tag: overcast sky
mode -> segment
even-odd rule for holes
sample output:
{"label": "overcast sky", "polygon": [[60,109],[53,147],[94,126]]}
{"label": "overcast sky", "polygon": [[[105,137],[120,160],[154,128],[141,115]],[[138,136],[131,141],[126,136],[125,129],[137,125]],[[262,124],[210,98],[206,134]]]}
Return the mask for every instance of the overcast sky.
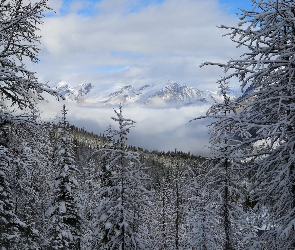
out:
{"label": "overcast sky", "polygon": [[[216,79],[223,74],[221,70],[214,67],[199,68],[200,64],[205,61],[225,62],[231,58],[240,56],[241,52],[227,37],[221,37],[227,30],[217,29],[218,25],[236,26],[239,21],[236,13],[239,7],[249,9],[251,5],[251,0],[50,0],[49,4],[56,11],[46,13],[43,26],[40,27],[42,37],[41,42],[40,63],[30,66],[36,72],[41,82],[52,82],[65,81],[69,84],[74,86],[84,82],[89,82],[101,88],[117,85],[128,85],[155,84],[169,81],[176,81],[203,90],[217,90]],[[187,121],[205,112],[206,108],[203,107],[194,111],[190,109],[184,110],[170,110],[169,116],[173,118],[172,127],[164,126],[169,133],[178,133],[177,137],[171,142],[164,135],[159,133],[153,138],[147,135],[150,139],[146,144],[152,144],[157,137],[162,137],[163,145],[162,149],[177,147],[176,142],[184,145],[179,148],[187,151],[194,146],[188,145],[187,140],[194,140],[188,136],[195,134],[193,126],[189,124],[185,133],[179,128]],[[133,120],[145,113],[145,118],[139,118],[138,124],[152,118],[154,123],[158,120],[158,128],[163,127],[161,117],[167,116],[156,112],[140,110],[140,114],[133,109],[128,112],[134,115]],[[79,124],[91,117],[94,123],[98,122],[93,116],[93,112],[86,117],[87,112],[76,109],[75,114],[76,120],[81,120]],[[145,128],[138,125],[137,134]],[[233,82],[233,87],[238,89],[238,84]],[[184,140],[179,142],[182,135]]]}

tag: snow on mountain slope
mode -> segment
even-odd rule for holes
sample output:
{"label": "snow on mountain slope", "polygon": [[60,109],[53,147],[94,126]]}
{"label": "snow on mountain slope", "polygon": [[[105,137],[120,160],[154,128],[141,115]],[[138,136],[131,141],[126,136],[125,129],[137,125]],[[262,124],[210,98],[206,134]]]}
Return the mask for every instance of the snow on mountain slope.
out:
{"label": "snow on mountain slope", "polygon": [[185,84],[180,84],[176,82],[169,82],[165,84],[159,84],[147,85],[136,87],[130,85],[122,86],[117,86],[104,90],[90,83],[83,83],[75,87],[71,87],[65,82],[60,82],[51,86],[65,97],[69,101],[73,101],[86,104],[112,105],[111,106],[120,104],[118,103],[129,104],[138,104],[153,107],[180,107],[214,102],[214,100],[220,101],[220,96],[216,93],[208,91],[201,91],[195,88],[186,86]]}
{"label": "snow on mountain slope", "polygon": [[84,83],[80,84],[76,87],[70,87],[66,82],[62,81],[61,81],[54,86],[53,89],[56,90],[62,95],[67,99],[65,100],[77,101],[83,97],[83,96],[87,96],[92,89],[93,89],[93,85],[90,83]]}

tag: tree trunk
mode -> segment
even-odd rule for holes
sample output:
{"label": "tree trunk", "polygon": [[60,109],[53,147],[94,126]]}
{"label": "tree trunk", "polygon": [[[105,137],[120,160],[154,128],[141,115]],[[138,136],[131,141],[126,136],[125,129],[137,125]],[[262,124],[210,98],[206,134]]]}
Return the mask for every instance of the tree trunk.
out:
{"label": "tree trunk", "polygon": [[228,188],[229,184],[228,163],[228,159],[226,159],[225,162],[225,180],[224,199],[224,222],[225,240],[225,245],[224,249],[226,250],[230,250],[232,249],[231,245],[230,232],[230,227],[229,208],[229,192]]}

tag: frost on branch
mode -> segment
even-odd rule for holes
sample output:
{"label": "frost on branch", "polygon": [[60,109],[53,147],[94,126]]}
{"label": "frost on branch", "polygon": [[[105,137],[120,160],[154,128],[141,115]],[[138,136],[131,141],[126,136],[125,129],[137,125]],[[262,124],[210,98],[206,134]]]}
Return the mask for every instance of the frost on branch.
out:
{"label": "frost on branch", "polygon": [[94,153],[101,155],[101,181],[102,185],[98,193],[98,201],[94,224],[95,230],[93,245],[94,249],[149,249],[147,230],[144,225],[147,223],[147,210],[149,210],[151,193],[142,184],[150,178],[144,173],[144,167],[140,160],[140,157],[138,153],[127,150],[126,142],[128,133],[135,122],[132,120],[124,118],[122,112],[122,107],[120,104],[119,111],[115,110],[116,117],[111,118],[119,123],[119,129],[115,130],[110,127],[108,131],[107,141],[104,148],[97,151]]}
{"label": "frost on branch", "polygon": [[64,104],[62,112],[63,117],[59,125],[59,131],[58,129],[59,136],[58,138],[55,153],[56,161],[55,166],[57,174],[55,180],[53,194],[53,199],[48,210],[48,215],[50,219],[49,233],[50,239],[50,247],[53,249],[77,249],[80,244],[81,220],[78,206],[76,190],[79,186],[76,180],[76,176],[78,172],[74,152],[74,145],[68,130],[68,125],[66,118],[67,111]]}
{"label": "frost on branch", "polygon": [[240,100],[243,104],[237,115],[232,131],[243,130],[240,134],[240,140],[233,148],[232,152],[240,162],[244,162],[245,166],[242,176],[248,176],[248,195],[256,215],[255,223],[258,228],[265,228],[260,237],[254,234],[246,239],[252,242],[253,249],[295,249],[295,229],[294,225],[295,211],[295,132],[294,120],[295,114],[295,24],[295,2],[288,0],[253,0],[253,11],[242,10],[240,27],[221,27],[229,30],[228,36],[239,46],[248,50],[238,59],[231,59],[226,64],[206,62],[202,65],[216,65],[222,67],[227,74],[218,81],[222,82],[237,77],[240,82],[242,90],[248,89],[247,94]]}
{"label": "frost on branch", "polygon": [[41,0],[33,4],[20,0],[4,0],[0,2],[0,89],[0,98],[4,101],[22,108],[28,107],[33,109],[36,100],[42,100],[43,98],[41,94],[44,91],[57,96],[57,94],[44,85],[38,82],[34,72],[27,70],[23,60],[28,59],[35,63],[38,62],[37,56],[39,49],[37,45],[40,41],[40,37],[36,33],[40,24],[42,24],[43,12],[49,9],[47,6],[47,0]]}

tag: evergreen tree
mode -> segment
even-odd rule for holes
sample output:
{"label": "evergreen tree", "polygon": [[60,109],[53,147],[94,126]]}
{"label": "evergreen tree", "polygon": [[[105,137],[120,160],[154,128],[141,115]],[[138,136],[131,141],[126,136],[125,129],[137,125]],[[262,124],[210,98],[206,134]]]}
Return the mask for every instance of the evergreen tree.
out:
{"label": "evergreen tree", "polygon": [[248,88],[242,100],[243,108],[239,111],[233,131],[240,131],[241,142],[235,148],[235,157],[242,162],[247,163],[243,176],[248,176],[250,181],[249,194],[250,202],[254,204],[258,220],[256,226],[264,229],[264,233],[259,237],[253,234],[251,240],[254,249],[295,249],[295,178],[294,145],[295,137],[294,128],[295,72],[294,62],[295,42],[295,27],[294,23],[295,13],[295,2],[290,0],[252,0],[253,6],[252,11],[242,10],[240,27],[221,27],[230,30],[229,35],[234,42],[240,47],[244,47],[247,51],[239,59],[231,59],[226,64],[205,62],[205,65],[217,65],[223,68],[228,74],[220,80],[220,82],[237,77],[241,84],[242,90]]}
{"label": "evergreen tree", "polygon": [[[205,117],[216,119],[209,126],[211,156],[204,164],[207,172],[199,176],[196,186],[201,186],[198,190],[197,196],[195,199],[197,206],[203,206],[197,209],[197,213],[194,217],[197,219],[194,231],[201,231],[196,235],[201,239],[194,239],[192,244],[202,244],[200,248],[205,249],[209,248],[229,250],[243,248],[241,244],[242,240],[241,235],[244,221],[240,221],[243,217],[242,202],[245,196],[245,190],[241,184],[240,175],[241,167],[231,156],[231,150],[236,141],[235,135],[232,131],[232,128],[235,124],[235,115],[239,105],[235,102],[231,101],[226,92],[228,88],[226,84],[220,84],[221,92],[224,99],[223,103],[213,105],[208,111]],[[208,238],[208,235],[213,236],[214,234],[211,230],[219,232],[212,239]],[[215,224],[214,228],[211,227]]]}
{"label": "evergreen tree", "polygon": [[[47,4],[47,0],[42,0],[32,3],[30,1],[16,0],[2,0],[0,3],[0,27],[1,35],[0,39],[1,43],[0,54],[0,86],[0,99],[2,99],[0,116],[1,142],[1,196],[0,200],[1,218],[0,246],[4,249],[6,248],[11,249],[19,248],[16,243],[21,242],[20,236],[22,231],[23,237],[27,233],[28,226],[21,222],[15,213],[16,209],[14,200],[16,196],[13,194],[12,185],[12,181],[16,179],[13,171],[16,166],[16,160],[20,157],[14,149],[8,148],[12,145],[8,145],[10,140],[9,136],[5,136],[5,128],[11,126],[17,122],[18,118],[13,116],[12,113],[2,111],[7,106],[14,106],[22,109],[27,108],[31,111],[35,106],[36,100],[43,99],[41,92],[45,91],[52,94],[57,94],[38,82],[33,72],[26,69],[24,62],[27,58],[34,62],[38,62],[37,55],[39,49],[37,45],[41,37],[37,35],[38,25],[42,23],[43,12],[48,9]],[[21,249],[26,249],[23,245]]]}
{"label": "evergreen tree", "polygon": [[[7,247],[9,244],[9,249],[38,249],[38,234],[33,224],[29,223],[33,221],[25,221],[23,216],[18,211],[24,207],[24,203],[19,204],[20,199],[22,201],[27,198],[28,193],[24,192],[17,192],[21,189],[27,191],[27,179],[19,175],[19,169],[25,166],[26,163],[22,161],[22,154],[15,145],[14,141],[17,136],[15,133],[15,128],[21,124],[23,125],[28,124],[28,116],[14,116],[6,111],[4,107],[1,107],[0,116],[2,118],[0,124],[1,138],[0,142],[1,146],[1,160],[2,164],[1,171],[2,195],[0,202],[3,205],[1,210],[2,216],[4,213],[11,215],[6,217],[6,219],[1,219],[2,223],[1,224],[2,227],[1,234],[0,246]],[[1,237],[6,234],[7,236],[8,232],[14,232],[14,235],[10,235],[5,240]],[[23,140],[19,137],[18,144],[22,144]],[[31,174],[24,170],[29,177]],[[30,242],[29,246],[23,242]]]}
{"label": "evergreen tree", "polygon": [[95,153],[101,153],[104,164],[101,171],[104,171],[101,188],[98,197],[98,205],[96,217],[96,233],[94,236],[94,249],[147,249],[148,245],[146,228],[142,226],[147,219],[146,214],[149,204],[150,192],[144,188],[143,184],[148,178],[144,173],[144,167],[140,160],[140,156],[136,153],[131,151],[127,151],[127,147],[126,142],[128,133],[135,122],[132,120],[123,118],[122,107],[120,104],[119,111],[115,111],[117,117],[112,117],[113,120],[119,123],[119,130],[109,130],[110,135],[108,143],[112,142],[105,148]]}
{"label": "evergreen tree", "polygon": [[166,171],[163,175],[159,170],[158,175],[161,179],[158,182],[155,188],[155,196],[154,201],[155,211],[153,215],[153,220],[156,222],[154,226],[154,244],[156,249],[184,249],[189,248],[187,235],[190,230],[187,226],[188,206],[188,202],[190,194],[188,186],[192,178],[191,172],[186,164],[186,160],[180,159],[180,152],[174,151],[176,152],[171,153],[169,158],[165,162],[165,167]]}
{"label": "evergreen tree", "polygon": [[81,249],[92,249],[92,240],[94,224],[95,212],[96,206],[97,204],[96,199],[98,192],[100,188],[99,172],[97,168],[98,165],[95,160],[90,159],[84,170],[84,177],[80,180],[81,184],[81,188],[79,190],[79,200],[81,204],[81,210],[82,223],[83,225],[81,229],[83,237],[81,237]]}
{"label": "evergreen tree", "polygon": [[50,224],[49,228],[50,236],[49,241],[50,249],[80,249],[80,237],[81,219],[78,210],[77,197],[76,190],[79,186],[76,178],[78,171],[73,150],[74,148],[71,137],[68,131],[68,125],[66,119],[67,111],[64,104],[62,112],[63,117],[58,129],[59,136],[57,141],[56,156],[56,175],[53,193],[53,200],[48,210],[48,214],[50,218]]}
{"label": "evergreen tree", "polygon": [[8,145],[14,156],[11,162],[12,163],[11,174],[9,175],[14,199],[15,208],[15,212],[18,216],[26,225],[22,233],[22,237],[18,242],[18,247],[24,249],[40,249],[40,237],[38,230],[36,230],[36,226],[42,224],[42,218],[45,211],[39,207],[41,202],[46,197],[40,197],[41,193],[39,191],[40,182],[42,177],[35,174],[36,172],[40,175],[47,159],[44,158],[45,154],[43,154],[41,146],[42,142],[36,139],[41,139],[42,135],[41,128],[35,119],[29,116],[30,121],[14,123],[10,128],[11,132],[10,140]]}
{"label": "evergreen tree", "polygon": [[10,185],[8,181],[9,179],[7,175],[7,171],[10,167],[9,165],[11,160],[11,156],[9,150],[2,145],[0,145],[0,156],[1,160],[0,167],[0,223],[0,246],[2,250],[9,249],[16,249],[15,246],[19,240],[21,236],[20,235],[21,230],[25,227],[25,224],[20,221],[15,213],[14,208],[13,196],[11,192]]}
{"label": "evergreen tree", "polygon": [[175,245],[175,230],[173,217],[175,210],[174,212],[174,207],[172,202],[173,198],[173,191],[171,181],[167,179],[167,176],[162,176],[161,182],[157,186],[155,192],[154,204],[155,210],[152,216],[155,223],[153,230],[153,244],[155,249],[174,249]]}
{"label": "evergreen tree", "polygon": [[[81,149],[79,152],[80,161],[84,163],[83,167],[83,174],[81,181],[81,187],[79,191],[80,200],[83,214],[82,215],[83,222],[82,233],[83,236],[81,240],[81,249],[92,249],[92,237],[94,233],[95,229],[95,210],[97,206],[97,198],[101,185],[101,170],[99,169],[101,161],[100,162],[101,155],[97,153],[93,155],[93,151],[97,151],[97,149],[95,150],[92,149],[84,159],[81,154]],[[91,155],[89,158],[89,154]]]}

